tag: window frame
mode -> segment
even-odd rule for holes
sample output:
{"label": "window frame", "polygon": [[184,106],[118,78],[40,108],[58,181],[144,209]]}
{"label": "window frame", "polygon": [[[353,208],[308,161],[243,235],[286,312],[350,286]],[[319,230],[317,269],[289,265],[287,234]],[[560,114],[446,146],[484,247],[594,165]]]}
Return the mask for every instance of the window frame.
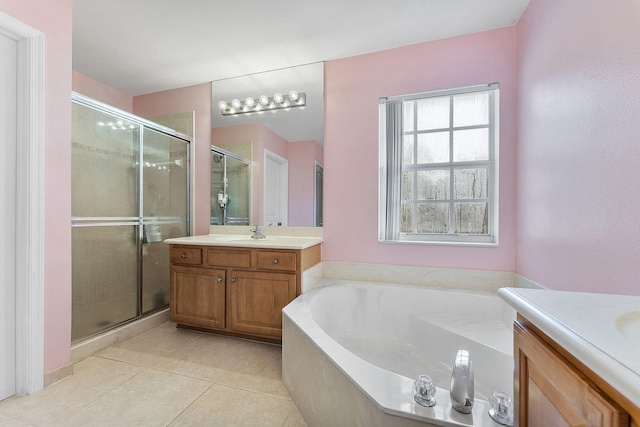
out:
{"label": "window frame", "polygon": [[[379,221],[378,240],[383,243],[397,243],[498,246],[499,176],[499,83],[490,84],[380,98],[379,106]],[[401,218],[401,200],[399,187],[402,183],[402,159],[396,160],[395,166],[393,158],[402,155],[404,132],[403,105],[404,101],[413,101],[442,97],[450,97],[449,127],[435,130],[423,131],[411,130],[413,135],[445,131],[449,131],[449,161],[444,162],[414,165],[410,169],[420,171],[449,169],[450,198],[442,200],[422,201],[428,203],[448,203],[449,209],[449,233],[407,233],[399,231]],[[476,166],[486,167],[488,171],[487,199],[488,208],[488,234],[453,233],[455,213],[453,209],[456,203],[472,201],[476,199],[456,199],[453,190],[455,169],[468,168]],[[453,121],[453,96],[471,94],[480,92],[487,92],[489,96],[489,125],[455,127]],[[478,128],[487,128],[489,133],[488,138],[488,161],[453,161],[453,131]],[[411,203],[418,202],[415,197]]]}

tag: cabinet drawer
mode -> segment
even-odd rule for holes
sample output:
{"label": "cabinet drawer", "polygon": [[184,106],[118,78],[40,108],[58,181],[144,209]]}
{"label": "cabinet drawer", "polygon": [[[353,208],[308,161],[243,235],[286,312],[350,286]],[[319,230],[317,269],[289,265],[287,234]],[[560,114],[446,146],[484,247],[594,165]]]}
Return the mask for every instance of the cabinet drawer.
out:
{"label": "cabinet drawer", "polygon": [[260,269],[288,271],[296,271],[296,254],[291,252],[265,251],[258,251],[257,266]]}
{"label": "cabinet drawer", "polygon": [[170,250],[170,259],[171,263],[177,264],[196,265],[200,265],[202,262],[202,252],[201,248],[195,247],[180,247],[172,246]]}
{"label": "cabinet drawer", "polygon": [[209,248],[206,253],[206,264],[210,266],[245,268],[251,268],[251,251],[247,249],[232,249],[226,248],[222,249],[218,248]]}

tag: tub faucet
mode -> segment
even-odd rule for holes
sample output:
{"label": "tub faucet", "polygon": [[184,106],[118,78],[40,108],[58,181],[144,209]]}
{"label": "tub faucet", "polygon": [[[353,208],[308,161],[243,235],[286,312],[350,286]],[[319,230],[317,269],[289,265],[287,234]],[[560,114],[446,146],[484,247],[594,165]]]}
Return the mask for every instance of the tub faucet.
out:
{"label": "tub faucet", "polygon": [[450,395],[452,407],[457,411],[466,414],[471,413],[474,402],[474,379],[472,363],[469,352],[465,350],[459,350],[456,356],[452,372]]}
{"label": "tub faucet", "polygon": [[257,225],[255,225],[253,229],[251,229],[249,230],[253,233],[251,237],[253,239],[265,239],[266,237],[265,235],[261,233],[260,227]]}

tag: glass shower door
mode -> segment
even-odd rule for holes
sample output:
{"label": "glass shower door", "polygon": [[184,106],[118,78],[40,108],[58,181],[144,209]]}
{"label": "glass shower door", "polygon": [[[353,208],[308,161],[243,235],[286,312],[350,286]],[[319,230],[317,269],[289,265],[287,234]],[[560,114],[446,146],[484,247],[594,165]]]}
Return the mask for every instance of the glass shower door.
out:
{"label": "glass shower door", "polygon": [[251,173],[251,165],[250,161],[212,145],[211,180],[211,225],[250,225]]}
{"label": "glass shower door", "polygon": [[188,144],[183,140],[145,128],[143,132],[143,154],[142,171],[143,203],[142,278],[142,314],[165,307],[169,302],[169,246],[163,243],[164,239],[188,235],[188,220],[187,216],[188,196],[187,191],[188,169],[187,154]]}
{"label": "glass shower door", "polygon": [[169,261],[168,246],[162,242],[167,238],[189,235],[189,196],[188,192],[189,138],[162,126],[73,93],[72,101],[72,276],[72,342],[82,339],[167,307],[169,300]]}
{"label": "glass shower door", "polygon": [[122,118],[73,103],[72,154],[72,299],[72,340],[85,337],[138,316],[137,260],[139,251],[138,189],[138,150],[139,126]]}

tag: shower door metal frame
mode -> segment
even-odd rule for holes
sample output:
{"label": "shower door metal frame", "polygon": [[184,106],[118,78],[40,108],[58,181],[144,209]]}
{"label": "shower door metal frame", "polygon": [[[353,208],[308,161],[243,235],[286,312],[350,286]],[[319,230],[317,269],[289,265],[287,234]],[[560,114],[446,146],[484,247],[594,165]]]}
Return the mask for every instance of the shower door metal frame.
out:
{"label": "shower door metal frame", "polygon": [[[82,95],[72,91],[71,102],[111,116],[132,122],[138,126],[139,139],[136,149],[136,161],[138,166],[136,191],[138,217],[71,217],[71,228],[82,227],[120,226],[132,225],[137,227],[137,235],[136,250],[138,255],[136,269],[137,267],[137,312],[136,317],[119,322],[88,336],[76,339],[72,342],[80,341],[139,319],[143,317],[142,285],[143,239],[145,222],[143,209],[144,205],[144,169],[143,165],[144,147],[144,128],[184,141],[187,145],[186,156],[186,211],[185,218],[187,235],[192,235],[191,222],[191,151],[190,146],[192,138],[174,130]],[[146,316],[167,308],[163,307],[158,309],[149,311]]]}

